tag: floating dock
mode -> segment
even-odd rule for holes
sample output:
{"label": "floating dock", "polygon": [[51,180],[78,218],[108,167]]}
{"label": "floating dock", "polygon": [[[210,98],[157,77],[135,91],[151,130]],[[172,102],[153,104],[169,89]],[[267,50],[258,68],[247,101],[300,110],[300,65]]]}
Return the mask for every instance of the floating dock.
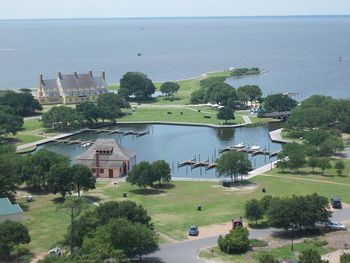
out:
{"label": "floating dock", "polygon": [[207,170],[217,167],[215,166],[218,164],[209,162],[209,157],[207,160],[203,161],[196,161],[196,158],[194,158],[194,159],[182,161],[183,162],[178,163],[178,168],[188,165],[191,166],[191,169],[194,169],[198,167],[205,167],[206,171]]}
{"label": "floating dock", "polygon": [[273,157],[277,155],[281,150],[275,151],[269,151],[265,149],[261,149],[257,150],[249,148],[239,148],[234,146],[230,146],[222,149],[219,149],[219,153],[221,153],[229,151],[243,152],[245,153],[252,154],[252,156],[259,155],[268,155],[269,157]]}
{"label": "floating dock", "polygon": [[144,135],[149,134],[150,131],[148,130],[141,131],[135,130],[115,129],[117,130],[105,129],[87,129],[85,130],[97,133],[101,133],[116,134],[120,134],[125,136],[128,135],[135,135],[139,137]]}

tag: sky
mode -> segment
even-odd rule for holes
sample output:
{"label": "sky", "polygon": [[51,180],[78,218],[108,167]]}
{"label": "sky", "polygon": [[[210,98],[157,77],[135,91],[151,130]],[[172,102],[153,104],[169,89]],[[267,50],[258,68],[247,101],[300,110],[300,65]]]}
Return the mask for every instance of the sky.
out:
{"label": "sky", "polygon": [[133,17],[181,17],[204,16],[277,16],[300,15],[345,15],[350,14],[350,0],[0,0],[0,19],[33,19],[56,18],[88,18]]}

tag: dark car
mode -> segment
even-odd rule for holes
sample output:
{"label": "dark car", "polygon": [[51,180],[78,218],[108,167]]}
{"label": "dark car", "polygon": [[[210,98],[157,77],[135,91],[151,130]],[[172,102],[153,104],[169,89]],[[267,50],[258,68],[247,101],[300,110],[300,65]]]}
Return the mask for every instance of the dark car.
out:
{"label": "dark car", "polygon": [[192,236],[197,236],[199,233],[198,227],[196,226],[190,226],[188,232],[189,235]]}
{"label": "dark car", "polygon": [[336,197],[331,198],[331,204],[332,208],[336,208],[341,209],[342,207],[341,199],[339,197],[335,196]]}

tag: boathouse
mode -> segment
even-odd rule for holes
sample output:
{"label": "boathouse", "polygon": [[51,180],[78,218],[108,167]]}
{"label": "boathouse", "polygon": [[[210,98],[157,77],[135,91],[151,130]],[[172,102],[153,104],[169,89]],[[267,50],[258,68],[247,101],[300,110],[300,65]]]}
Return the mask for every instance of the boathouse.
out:
{"label": "boathouse", "polygon": [[0,198],[0,223],[6,221],[6,220],[17,221],[21,221],[23,212],[21,208],[18,204],[12,204],[8,198]]}
{"label": "boathouse", "polygon": [[94,175],[94,176],[102,178],[117,178],[127,174],[132,167],[136,164],[136,153],[120,145],[113,139],[107,139],[101,138],[96,140],[92,146],[84,153],[80,155],[75,158],[75,163],[85,165],[91,169]]}
{"label": "boathouse", "polygon": [[86,101],[92,102],[96,100],[99,94],[103,94],[108,92],[106,79],[104,70],[102,71],[101,76],[94,76],[92,71],[88,71],[90,72],[86,74],[78,74],[76,71],[72,74],[63,74],[59,71],[55,79],[45,79],[41,73],[39,76],[39,84],[36,93],[36,99],[38,99],[41,104],[77,104]]}

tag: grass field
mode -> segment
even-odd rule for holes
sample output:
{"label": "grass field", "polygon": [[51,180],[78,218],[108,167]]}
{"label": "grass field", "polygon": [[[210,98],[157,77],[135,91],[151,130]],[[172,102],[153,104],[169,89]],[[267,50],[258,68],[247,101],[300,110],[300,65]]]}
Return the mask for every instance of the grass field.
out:
{"label": "grass field", "polygon": [[[313,249],[317,251],[322,255],[332,251],[332,249],[325,246],[319,246],[309,243],[305,242],[302,242],[294,244],[294,251],[291,251],[290,245],[286,245],[278,248],[269,249],[267,248],[250,251],[245,254],[231,255],[224,253],[217,247],[205,249],[200,252],[199,256],[206,259],[211,260],[216,260],[222,262],[248,263],[254,263],[259,262],[259,258],[264,254],[268,253],[273,255],[276,259],[283,260],[287,259],[291,260],[291,259],[295,260],[298,259],[298,255],[303,251],[307,249]],[[214,250],[213,255],[211,250]]]}

